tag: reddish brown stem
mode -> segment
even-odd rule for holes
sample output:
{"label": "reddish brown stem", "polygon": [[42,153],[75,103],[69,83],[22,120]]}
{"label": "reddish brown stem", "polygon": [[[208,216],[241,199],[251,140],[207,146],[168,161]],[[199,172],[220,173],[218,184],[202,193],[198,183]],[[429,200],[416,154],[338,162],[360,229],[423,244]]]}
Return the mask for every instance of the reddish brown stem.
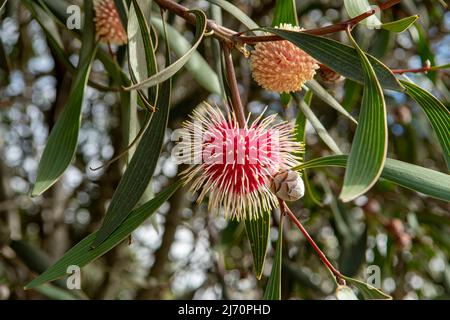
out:
{"label": "reddish brown stem", "polygon": [[246,123],[245,118],[244,111],[239,91],[236,77],[231,53],[231,49],[226,43],[222,43],[222,49],[224,53],[225,64],[226,70],[226,74],[231,93],[232,107],[240,128],[244,128]]}
{"label": "reddish brown stem", "polygon": [[280,207],[281,212],[289,216],[290,218],[305,237],[310,244],[318,255],[320,259],[331,272],[332,272],[339,284],[345,285],[345,281],[343,276],[330,262],[325,255],[318,246],[301,223],[288,207],[283,200],[279,199]]}
{"label": "reddish brown stem", "polygon": [[[325,35],[338,32],[345,31],[349,28],[351,29],[363,20],[375,14],[376,10],[373,9],[359,15],[351,19],[332,25],[324,27],[314,29],[304,30],[302,32],[315,35]],[[260,42],[281,41],[286,39],[276,35],[260,36],[241,36],[242,32],[233,36],[233,40],[244,43],[249,44],[254,44]],[[391,7],[400,2],[400,0],[389,0],[379,5],[379,10],[385,10]]]}
{"label": "reddish brown stem", "polygon": [[[218,25],[212,20],[207,20],[207,29],[214,31],[213,36],[220,40],[229,44],[230,45],[237,43],[255,44],[259,42],[278,41],[285,40],[277,35],[261,36],[242,36],[242,34]],[[344,31],[350,26],[351,28],[368,17],[376,13],[376,10],[370,10],[351,19],[332,25],[315,29],[304,30],[303,32],[316,35],[324,35]],[[171,0],[154,0],[161,8],[166,9],[181,17],[191,24],[195,25],[196,19],[195,15],[188,11],[189,9]],[[379,4],[379,10],[385,10],[399,3],[401,0],[389,0]]]}
{"label": "reddish brown stem", "polygon": [[396,74],[413,73],[426,73],[431,70],[431,66],[427,65],[429,66],[424,66],[420,68],[410,69],[391,69],[392,73]]}
{"label": "reddish brown stem", "polygon": [[[189,12],[189,9],[173,1],[169,0],[155,0],[161,9],[165,9],[177,15],[185,20],[192,25],[196,25],[196,17],[193,13]],[[218,40],[230,43],[232,41],[231,38],[235,32],[224,27],[217,25],[213,20],[207,19],[207,29],[214,32],[213,36],[217,38]]]}

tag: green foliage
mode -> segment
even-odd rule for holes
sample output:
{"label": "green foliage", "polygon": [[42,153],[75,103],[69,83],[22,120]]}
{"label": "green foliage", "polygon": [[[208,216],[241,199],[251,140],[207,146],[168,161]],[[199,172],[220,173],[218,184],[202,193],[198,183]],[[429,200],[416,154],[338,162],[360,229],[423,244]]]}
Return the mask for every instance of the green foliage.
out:
{"label": "green foliage", "polygon": [[275,256],[273,262],[272,269],[264,295],[264,299],[269,300],[281,300],[281,279],[282,259],[283,245],[282,247],[283,239],[283,225],[284,217],[285,216],[281,215],[279,224],[278,233],[278,238],[276,246]]}
{"label": "green foliage", "polygon": [[[408,224],[406,235],[418,238],[409,254],[426,256],[428,260],[450,252],[446,209],[439,200],[450,202],[450,175],[414,164],[421,163],[440,168],[444,159],[450,171],[450,114],[447,106],[425,89],[396,75],[381,60],[388,52],[388,45],[395,35],[409,29],[411,40],[416,46],[409,53],[419,54],[423,62],[431,61],[428,77],[437,97],[449,98],[446,81],[439,73],[450,65],[435,66],[434,48],[428,39],[427,28],[417,23],[417,8],[410,4],[400,20],[383,23],[373,15],[360,23],[368,28],[355,29],[372,32],[378,40],[369,45],[360,37],[357,44],[349,33],[352,46],[323,36],[274,28],[282,23],[302,25],[302,16],[322,4],[311,5],[289,0],[277,0],[271,12],[247,11],[245,5],[238,7],[228,0],[210,0],[213,21],[201,10],[188,10],[180,15],[190,23],[182,24],[168,14],[168,22],[178,22],[167,26],[162,11],[154,2],[141,0],[117,1],[120,17],[128,32],[128,45],[117,49],[95,44],[93,1],[83,1],[83,30],[67,30],[68,6],[71,2],[63,0],[21,1],[40,27],[56,65],[56,77],[73,75],[66,102],[51,130],[38,166],[36,180],[31,195],[40,197],[34,204],[46,208],[38,216],[21,214],[27,210],[23,204],[16,206],[25,227],[24,240],[8,240],[7,244],[30,271],[42,273],[26,286],[51,299],[79,299],[85,296],[62,289],[61,280],[47,284],[66,275],[68,265],[85,266],[118,246],[163,205],[183,183],[180,177],[170,178],[163,172],[162,179],[154,179],[157,165],[170,151],[170,143],[165,143],[165,135],[189,117],[190,110],[199,100],[221,98],[216,104],[233,101],[228,79],[224,68],[222,51],[217,38],[228,38],[223,44],[237,49],[233,57],[242,91],[238,93],[251,109],[254,103],[270,105],[268,113],[275,112],[286,121],[295,120],[295,139],[306,145],[308,161],[293,169],[302,173],[308,197],[291,206],[307,214],[305,226],[320,234],[324,226],[333,230],[329,234],[337,240],[337,259],[347,285],[338,285],[335,292],[337,299],[392,299],[389,295],[355,278],[364,264],[367,250],[374,254],[373,263],[385,266],[387,275],[396,277],[392,262],[399,237],[389,226],[393,218]],[[68,196],[67,207],[72,206],[70,201],[88,195],[89,200],[72,211],[94,207],[97,214],[107,207],[106,214],[100,228],[95,232],[90,224],[75,230],[74,246],[53,264],[46,254],[26,242],[45,235],[49,226],[60,224],[62,217],[47,221],[48,203],[58,202],[56,191],[48,202],[46,191],[63,175],[75,158],[82,117],[82,108],[88,86],[103,94],[99,100],[119,96],[120,120],[114,119],[114,110],[104,116],[110,126],[103,129],[111,138],[114,150],[123,145],[129,157],[117,169],[117,180],[91,181],[85,185],[111,189],[96,206],[90,205],[98,200],[81,186]],[[214,259],[214,266],[226,297],[227,282],[223,273],[234,268],[244,275],[252,254],[255,277],[260,281],[267,260],[273,264],[264,292],[264,299],[281,299],[282,274],[294,282],[290,288],[292,295],[303,297],[321,297],[329,294],[311,280],[311,275],[298,266],[304,266],[322,280],[324,270],[309,259],[311,253],[289,235],[283,238],[284,215],[280,216],[277,244],[272,258],[267,255],[273,212],[263,212],[261,218],[238,223],[233,221],[219,227],[209,222],[210,216],[202,217],[203,205],[170,202],[170,213],[165,216],[164,239],[174,241],[177,227],[182,225],[192,211],[192,220],[205,218],[204,228],[198,233],[198,220],[190,227],[196,241],[205,232],[211,246],[218,245],[220,251],[233,253],[223,258]],[[279,95],[261,92],[251,80],[247,55],[253,48],[236,40],[241,32],[261,35],[266,31],[289,41],[345,78],[345,86],[324,84],[313,79],[304,84],[303,92]],[[420,114],[411,113],[412,121],[401,115],[388,90],[386,97],[389,107],[387,111],[383,89],[405,93],[418,104],[425,114],[437,139],[431,134],[428,126],[421,127]],[[21,55],[6,42],[0,41],[0,76],[9,75],[19,64],[12,60]],[[345,0],[344,4],[349,16],[354,17],[371,9],[368,1]],[[388,234],[385,253],[377,248],[368,248],[368,241],[380,233],[379,228]],[[388,111],[394,120],[402,123],[404,136],[390,135],[388,159]],[[418,192],[404,195],[395,203],[392,183]],[[316,170],[325,167],[345,167],[345,174],[342,180],[333,172]],[[366,206],[350,202],[372,189]],[[402,261],[405,271],[414,270],[420,262]],[[164,191],[152,197],[151,182],[161,185]],[[43,222],[42,230],[33,235],[27,226]],[[171,244],[163,243],[154,257],[161,257]],[[242,242],[244,227],[250,244],[250,252]],[[450,286],[440,279],[439,289],[448,293]],[[309,139],[308,123],[320,140]],[[357,219],[351,210],[358,208],[366,215]],[[161,52],[165,52],[165,68],[159,66]],[[283,259],[283,244],[289,252],[289,261]],[[272,27],[259,27],[259,23],[267,23],[272,16]],[[76,68],[71,61],[73,53],[79,56]],[[386,201],[378,212],[373,202]],[[3,1],[0,5],[0,14],[8,8]],[[0,205],[6,193],[0,187]],[[223,17],[232,19],[223,23],[221,10],[227,11]],[[179,58],[172,64],[170,55],[174,54]],[[67,214],[64,209],[56,208],[60,215]],[[53,115],[43,108],[46,119]],[[243,24],[234,31],[229,30],[238,23]],[[172,90],[176,103],[171,106]],[[161,37],[166,46],[157,45]],[[187,88],[195,82],[193,93]],[[324,193],[322,203],[316,195]],[[93,215],[96,224],[102,217]],[[159,267],[166,273],[172,268]],[[341,149],[351,151],[343,156]],[[88,166],[81,161],[75,165]]]}
{"label": "green foliage", "polygon": [[345,203],[352,200],[363,194],[373,186],[376,182],[381,173],[386,158],[387,150],[387,121],[386,108],[382,89],[378,81],[373,68],[364,52],[359,47],[353,39],[352,40],[354,45],[358,52],[364,71],[364,82],[363,93],[358,126],[352,143],[352,147],[349,155],[347,167],[340,197]]}
{"label": "green foliage", "polygon": [[[357,82],[364,83],[364,70],[361,64],[357,50],[349,46],[328,38],[309,34],[304,32],[297,32],[272,28],[262,28],[267,31],[276,34],[293,43],[319,61],[338,73]],[[399,91],[404,91],[401,85],[389,69],[381,62],[368,54],[367,56],[376,74],[378,80],[383,88]]]}

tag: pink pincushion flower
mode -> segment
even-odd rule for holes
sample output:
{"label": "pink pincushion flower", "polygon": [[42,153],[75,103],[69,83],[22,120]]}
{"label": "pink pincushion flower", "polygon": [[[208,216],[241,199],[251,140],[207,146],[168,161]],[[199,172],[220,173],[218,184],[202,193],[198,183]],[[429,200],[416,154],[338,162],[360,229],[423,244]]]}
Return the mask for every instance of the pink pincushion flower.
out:
{"label": "pink pincushion flower", "polygon": [[190,167],[182,173],[185,177],[187,182],[192,181],[191,190],[195,192],[200,191],[198,202],[202,201],[209,194],[208,209],[212,211],[223,209],[225,217],[235,219],[257,218],[265,211],[269,210],[277,205],[276,197],[270,190],[270,180],[273,174],[279,171],[299,164],[298,159],[294,154],[301,150],[301,145],[293,138],[293,128],[287,123],[275,124],[276,114],[264,118],[260,116],[252,124],[240,129],[233,114],[225,115],[219,110],[205,103],[195,110],[191,119],[184,124],[187,139],[183,139],[179,145],[183,151],[183,162],[194,162]]}
{"label": "pink pincushion flower", "polygon": [[[301,90],[302,85],[308,80],[311,80],[315,74],[315,70],[319,68],[317,61],[299,48],[287,40],[282,41],[260,42],[255,46],[255,50],[251,53],[252,74],[255,81],[265,89],[282,93],[285,92],[287,93]],[[301,31],[302,29],[298,27],[294,27],[289,24],[283,24],[278,28],[293,31]]]}
{"label": "pink pincushion flower", "polygon": [[127,34],[123,26],[118,12],[115,4],[113,0],[94,0],[95,22],[96,30],[96,34],[98,39],[107,43],[113,44],[120,45],[127,43],[128,39]]}

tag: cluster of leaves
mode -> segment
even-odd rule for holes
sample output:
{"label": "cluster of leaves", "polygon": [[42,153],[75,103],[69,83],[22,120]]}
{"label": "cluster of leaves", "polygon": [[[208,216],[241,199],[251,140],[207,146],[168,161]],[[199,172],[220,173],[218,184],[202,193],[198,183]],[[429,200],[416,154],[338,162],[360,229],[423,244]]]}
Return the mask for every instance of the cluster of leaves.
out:
{"label": "cluster of leaves", "polygon": [[[217,74],[204,59],[196,50],[205,38],[207,17],[201,10],[191,10],[196,18],[195,35],[191,45],[153,9],[150,1],[131,0],[127,9],[119,0],[118,8],[124,20],[129,38],[126,55],[128,59],[128,73],[95,42],[92,1],[84,1],[84,25],[81,31],[74,30],[73,34],[82,41],[77,68],[73,67],[65,55],[55,27],[67,20],[66,1],[44,0],[38,2],[22,0],[45,32],[48,42],[61,61],[74,74],[69,99],[52,130],[41,158],[32,195],[37,196],[45,192],[63,175],[75,156],[81,121],[81,109],[86,86],[102,87],[88,79],[94,59],[101,61],[112,80],[113,86],[126,88],[120,94],[128,125],[128,143],[137,142],[136,147],[129,149],[126,169],[114,193],[100,229],[85,238],[65,253],[63,257],[27,285],[27,288],[42,288],[42,284],[65,276],[68,265],[85,266],[118,245],[173,195],[182,182],[177,181],[155,196],[148,194],[148,188],[158,162],[169,117],[171,92],[171,78],[184,67],[191,71],[197,81],[209,91],[221,95],[225,100],[229,89],[220,75],[224,73],[219,60]],[[450,114],[448,108],[431,94],[407,79],[398,77],[376,57],[362,50],[349,31],[350,46],[327,37],[260,26],[231,3],[223,0],[208,0],[229,13],[250,29],[257,29],[277,35],[291,42],[325,65],[342,75],[353,85],[362,85],[362,96],[357,121],[318,81],[312,80],[305,87],[306,95],[280,96],[281,100],[298,104],[297,137],[309,147],[304,138],[308,121],[333,154],[309,160],[295,169],[304,173],[307,180],[306,170],[328,167],[346,167],[338,203],[353,201],[363,195],[382,179],[439,200],[450,201],[450,175],[402,161],[388,158],[388,118],[383,90],[404,92],[416,101],[426,115],[440,145],[443,158],[450,170]],[[310,107],[313,95],[333,108],[344,117],[357,124],[349,154],[343,154],[334,140]],[[266,211],[259,220],[245,222],[246,233],[251,247],[256,277],[261,279],[269,246],[271,215]],[[283,242],[283,217],[278,224],[279,229],[273,262],[264,297],[268,299],[280,299],[282,290]],[[272,26],[282,23],[298,24],[295,1],[276,1]],[[347,277],[347,282],[358,290],[361,298],[389,298],[384,293],[360,281]],[[417,17],[413,16],[377,25],[388,32],[402,32],[411,27]],[[160,71],[156,58],[157,33],[165,39],[166,66]],[[344,1],[350,16],[361,14],[361,9],[354,4],[359,1]],[[354,298],[347,288],[338,285],[337,298]],[[136,114],[137,105],[145,111],[145,120],[140,130]],[[172,50],[180,57],[172,63],[169,55]],[[314,191],[309,187],[309,196],[314,197]],[[151,112],[155,105],[158,111]],[[377,22],[371,21],[370,27]]]}

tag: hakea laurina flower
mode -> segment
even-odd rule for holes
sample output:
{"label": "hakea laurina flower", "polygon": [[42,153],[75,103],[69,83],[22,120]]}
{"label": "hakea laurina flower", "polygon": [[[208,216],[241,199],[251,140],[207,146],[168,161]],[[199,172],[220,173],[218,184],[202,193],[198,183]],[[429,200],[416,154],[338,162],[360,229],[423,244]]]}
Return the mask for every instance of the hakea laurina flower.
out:
{"label": "hakea laurina flower", "polygon": [[234,114],[224,114],[218,109],[204,103],[194,111],[190,121],[184,122],[185,135],[177,147],[183,153],[180,160],[185,163],[190,162],[192,166],[183,172],[186,183],[192,180],[191,191],[200,192],[198,202],[209,196],[208,210],[217,212],[222,209],[226,218],[239,219],[251,219],[259,217],[263,212],[277,206],[277,198],[270,190],[270,181],[277,172],[288,169],[299,164],[298,152],[302,150],[302,146],[294,139],[292,126],[285,122],[275,124],[276,115],[271,115],[264,118],[260,116],[251,124],[247,123],[245,128],[239,128]]}
{"label": "hakea laurina flower", "polygon": [[94,0],[95,22],[97,38],[102,41],[111,44],[122,45],[126,43],[128,39],[127,34],[124,28],[115,4],[114,0]]}
{"label": "hakea laurina flower", "polygon": [[[317,62],[310,56],[302,50],[287,40],[282,41],[262,42],[256,44],[255,49],[252,53],[251,57],[252,71],[253,77],[257,83],[265,89],[282,93],[285,92],[287,93],[301,90],[301,86],[308,80],[311,80],[315,74],[315,70],[319,68]],[[283,24],[278,27],[281,29],[296,31],[301,31],[302,28],[288,24]]]}

